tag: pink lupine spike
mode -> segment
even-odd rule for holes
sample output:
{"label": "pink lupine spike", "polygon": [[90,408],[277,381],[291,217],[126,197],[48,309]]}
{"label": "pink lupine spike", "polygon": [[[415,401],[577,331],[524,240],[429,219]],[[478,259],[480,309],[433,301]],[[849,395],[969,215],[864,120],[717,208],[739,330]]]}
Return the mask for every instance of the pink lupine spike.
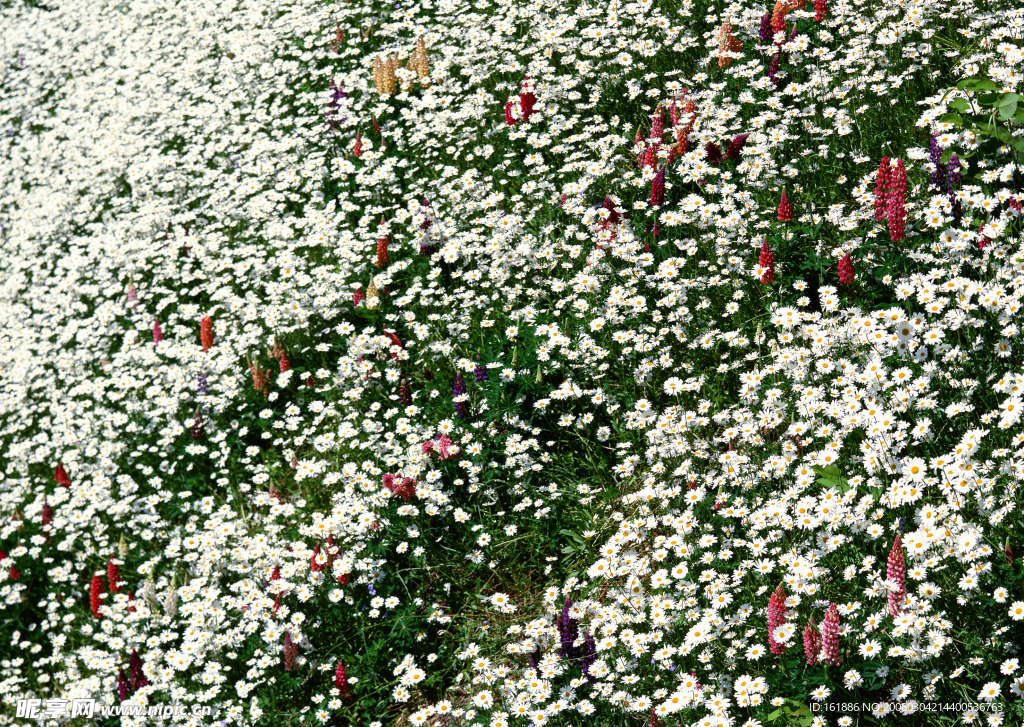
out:
{"label": "pink lupine spike", "polygon": [[164,340],[164,336],[158,320],[155,319],[152,332],[154,344],[158,346],[160,342]]}
{"label": "pink lupine spike", "polygon": [[889,179],[891,172],[890,160],[888,156],[883,156],[880,162],[876,175],[875,181],[874,212],[875,220],[880,222],[887,219],[888,205],[887,197],[888,195]]}
{"label": "pink lupine spike", "polygon": [[846,253],[840,260],[837,267],[838,271],[839,280],[840,284],[849,285],[853,284],[855,278],[852,261],[850,254]]}
{"label": "pink lupine spike", "polygon": [[839,629],[840,625],[837,605],[832,601],[822,625],[822,643],[821,662],[825,664],[836,665],[840,663],[839,635]]}
{"label": "pink lupine spike", "polygon": [[773,655],[779,655],[784,654],[788,647],[774,638],[774,631],[786,621],[786,609],[785,605],[786,595],[781,582],[770,597],[768,607],[768,616],[769,642],[770,650]]}
{"label": "pink lupine spike", "polygon": [[897,583],[897,591],[888,593],[888,613],[895,618],[901,612],[906,595],[906,569],[901,540],[901,536],[897,533],[889,554],[887,564],[886,579]]}
{"label": "pink lupine spike", "polygon": [[816,664],[822,647],[822,638],[821,634],[816,627],[813,616],[808,621],[803,634],[803,641],[806,660],[808,665],[812,666]]}

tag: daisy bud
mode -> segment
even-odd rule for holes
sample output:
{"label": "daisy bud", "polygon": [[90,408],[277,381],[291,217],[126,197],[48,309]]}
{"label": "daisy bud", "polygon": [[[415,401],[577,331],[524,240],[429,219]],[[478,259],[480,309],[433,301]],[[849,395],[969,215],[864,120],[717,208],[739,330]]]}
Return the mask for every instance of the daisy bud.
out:
{"label": "daisy bud", "polygon": [[779,205],[777,211],[777,219],[782,222],[787,222],[792,220],[793,218],[791,206],[788,200],[785,190],[783,190]]}

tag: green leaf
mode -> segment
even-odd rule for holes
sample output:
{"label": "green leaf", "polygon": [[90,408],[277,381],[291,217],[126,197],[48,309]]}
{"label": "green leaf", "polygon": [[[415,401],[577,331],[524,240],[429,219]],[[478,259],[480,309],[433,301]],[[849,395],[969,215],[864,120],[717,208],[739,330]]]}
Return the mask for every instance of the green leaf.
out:
{"label": "green leaf", "polygon": [[945,123],[953,124],[959,126],[964,126],[964,118],[960,114],[954,113],[947,113],[940,117],[939,121]]}
{"label": "green leaf", "polygon": [[782,714],[782,710],[780,707],[765,717],[765,722],[773,722],[777,720]]}
{"label": "green leaf", "polygon": [[961,90],[980,91],[998,91],[1001,87],[993,81],[983,76],[976,76],[962,80],[957,84],[957,88]]}
{"label": "green leaf", "polygon": [[948,101],[947,107],[963,114],[970,109],[970,104],[968,100],[959,98]]}

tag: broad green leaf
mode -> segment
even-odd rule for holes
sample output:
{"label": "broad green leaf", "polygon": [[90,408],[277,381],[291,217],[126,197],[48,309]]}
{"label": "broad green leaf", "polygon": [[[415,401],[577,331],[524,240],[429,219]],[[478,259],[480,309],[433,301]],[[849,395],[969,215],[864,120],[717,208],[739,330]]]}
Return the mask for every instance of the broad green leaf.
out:
{"label": "broad green leaf", "polygon": [[986,77],[982,76],[976,76],[962,80],[957,84],[957,88],[961,90],[980,91],[998,91],[1000,86]]}
{"label": "broad green leaf", "polygon": [[949,108],[961,113],[967,112],[970,108],[970,104],[968,100],[960,98],[949,101],[947,105]]}
{"label": "broad green leaf", "polygon": [[947,113],[940,117],[939,122],[954,124],[962,127],[964,121],[963,117],[959,114],[955,113]]}

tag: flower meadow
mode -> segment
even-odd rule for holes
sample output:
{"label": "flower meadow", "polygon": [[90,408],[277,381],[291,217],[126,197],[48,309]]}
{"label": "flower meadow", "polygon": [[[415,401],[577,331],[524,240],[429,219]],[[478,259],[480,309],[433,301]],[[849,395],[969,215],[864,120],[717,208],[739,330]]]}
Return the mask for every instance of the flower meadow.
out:
{"label": "flower meadow", "polygon": [[[93,698],[104,704],[214,706],[218,725],[606,725],[728,727],[1024,724],[1024,587],[1021,486],[1024,475],[1024,185],[1024,11],[1008,0],[651,0],[647,2],[518,0],[316,1],[17,0],[0,7],[0,435],[0,724],[36,724],[15,716],[17,700]],[[163,723],[206,724],[211,720],[177,713]],[[42,715],[41,723],[93,723]]]}

